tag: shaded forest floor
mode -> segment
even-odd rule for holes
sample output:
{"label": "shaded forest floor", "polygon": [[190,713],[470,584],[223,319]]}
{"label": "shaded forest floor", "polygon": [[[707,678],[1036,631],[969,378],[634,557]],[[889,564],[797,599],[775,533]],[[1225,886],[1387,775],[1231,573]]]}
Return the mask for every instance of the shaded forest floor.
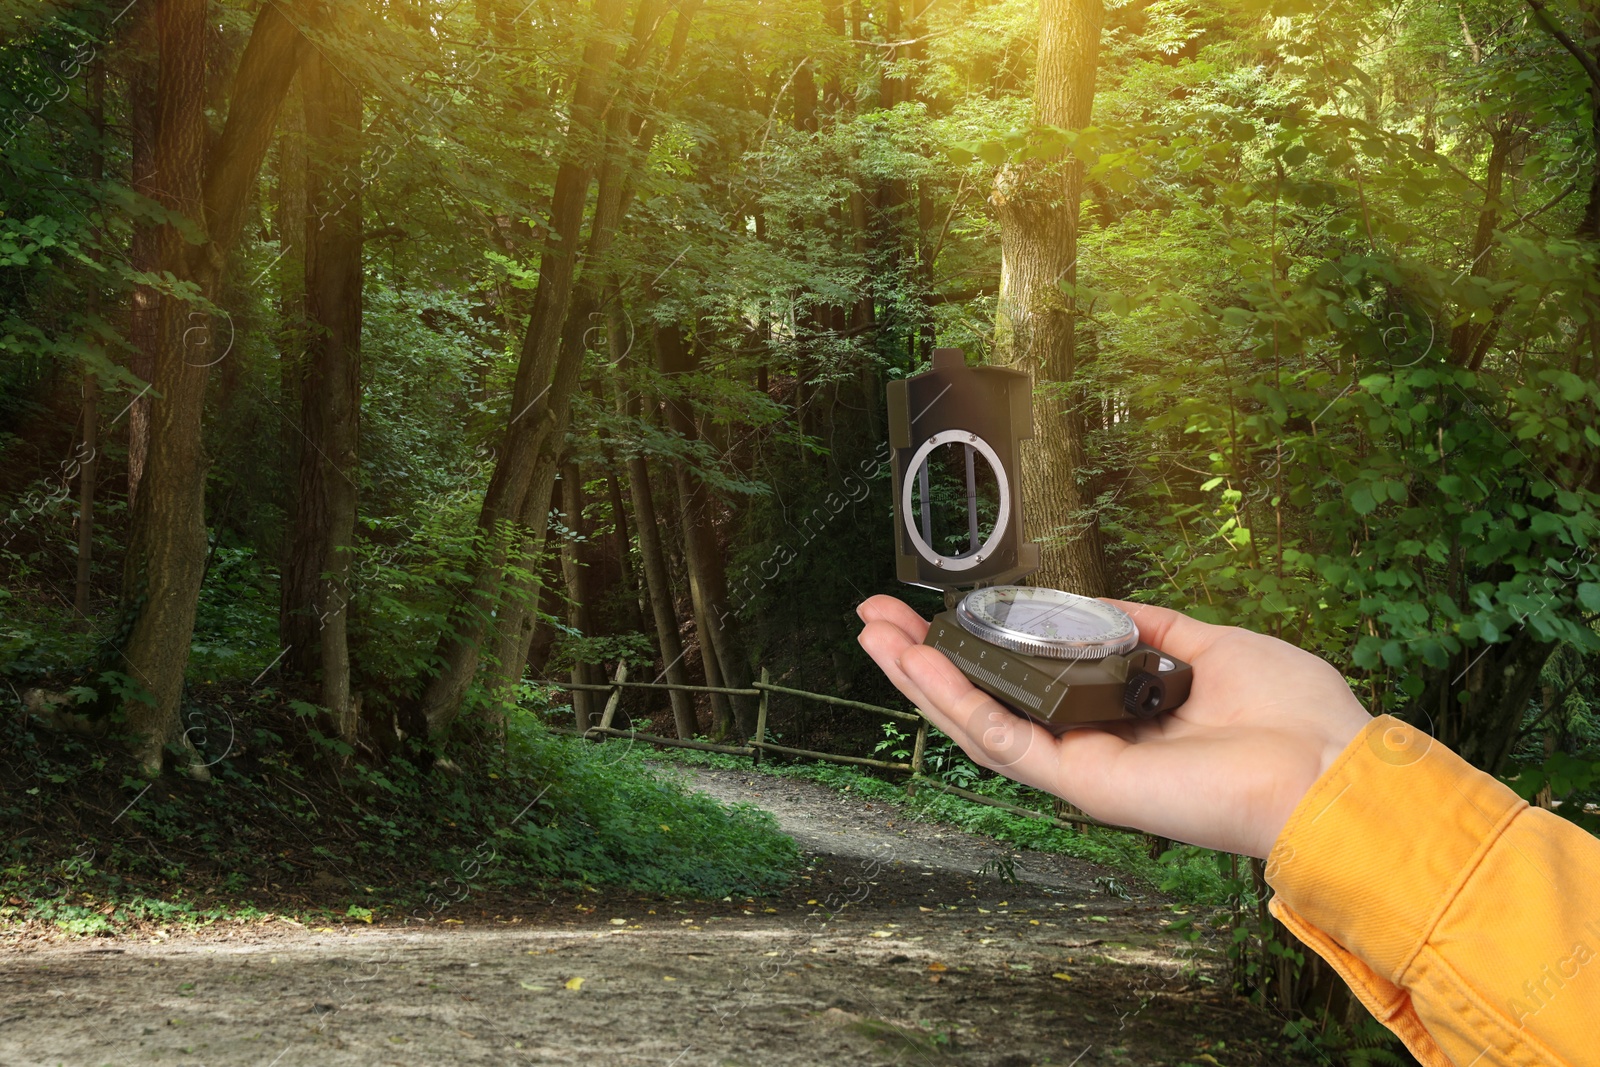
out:
{"label": "shaded forest floor", "polygon": [[769,896],[706,902],[615,892],[567,892],[534,900],[484,893],[453,904],[425,926],[376,923],[310,928],[282,921],[79,941],[31,940],[0,949],[0,1062],[12,1065],[98,1064],[291,1065],[546,1063],[699,1065],[890,1064],[1014,1065],[1287,1063],[1281,1021],[1226,994],[1226,959],[1162,933],[1173,914],[1159,896],[1120,886],[1106,869],[1061,856],[1013,853],[994,842],[806,782],[745,772],[663,768],[722,800],[747,800],[771,811],[806,852],[807,866],[792,888]]}

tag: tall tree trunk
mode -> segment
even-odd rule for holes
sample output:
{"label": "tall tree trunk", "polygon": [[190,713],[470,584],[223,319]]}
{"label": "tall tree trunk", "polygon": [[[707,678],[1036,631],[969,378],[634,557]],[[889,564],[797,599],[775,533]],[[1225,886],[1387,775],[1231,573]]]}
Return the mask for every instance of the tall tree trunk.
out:
{"label": "tall tree trunk", "polygon": [[[125,726],[131,749],[144,775],[159,775],[166,743],[187,749],[191,775],[210,777],[179,727],[179,705],[206,553],[204,494],[206,462],[200,431],[209,366],[216,361],[209,316],[178,296],[159,297],[153,357],[149,439],[145,468],[131,518],[121,600],[127,640],[114,662],[142,692],[124,699]],[[301,57],[303,39],[277,6],[262,7],[234,79],[227,122],[209,154],[206,114],[206,0],[166,0],[155,10],[159,61],[153,162],[157,200],[164,208],[201,225],[206,241],[192,246],[174,224],[163,225],[156,234],[157,264],[178,279],[194,282],[206,299],[214,298],[276,122],[276,113]]]}
{"label": "tall tree trunk", "polygon": [[[1081,163],[1069,154],[1062,158],[1005,166],[997,176],[991,198],[1001,224],[1002,261],[994,362],[1028,371],[1034,382],[1035,434],[1024,450],[1022,485],[1029,534],[1045,544],[1037,582],[1089,595],[1105,595],[1108,581],[1097,518],[1078,478],[1084,464],[1082,430],[1071,386],[1075,370],[1074,303],[1061,289],[1076,283],[1078,212],[1083,176]],[[1034,123],[1073,130],[1085,126],[1091,114],[1102,17],[1101,0],[1041,0]]]}
{"label": "tall tree trunk", "polygon": [[528,664],[529,653],[538,624],[538,611],[548,580],[545,558],[550,510],[561,507],[559,483],[552,477],[541,477],[527,497],[519,526],[530,533],[522,542],[521,551],[508,561],[515,575],[506,585],[495,627],[495,662],[489,686],[488,718],[497,729],[503,721],[507,707],[514,702]]}
{"label": "tall tree trunk", "polygon": [[631,554],[633,540],[620,482],[620,473],[616,470],[616,458],[608,453],[606,478],[609,502],[613,513],[614,536],[621,582],[625,593],[624,602],[625,624],[630,631],[642,633],[644,629],[644,618],[647,608],[645,591],[633,569]]}
{"label": "tall tree trunk", "polygon": [[[1491,253],[1503,206],[1501,198],[1507,161],[1511,153],[1526,138],[1526,133],[1516,128],[1513,120],[1490,125],[1490,150],[1485,169],[1484,194],[1469,252],[1470,257],[1466,273],[1472,279],[1486,277],[1490,274]],[[1451,363],[1476,372],[1484,351],[1492,341],[1498,319],[1509,304],[1508,300],[1493,309],[1489,321],[1474,321],[1468,317],[1473,309],[1466,305],[1457,309],[1457,315],[1461,320],[1452,328],[1449,342]]]}
{"label": "tall tree trunk", "polygon": [[[478,523],[489,550],[481,557],[439,648],[440,670],[427,684],[420,706],[431,734],[441,731],[454,718],[475,675],[484,635],[505,621],[491,622],[491,612],[506,599],[501,593],[507,553],[521,540],[544,537],[544,529],[526,530],[510,522],[529,489],[551,478],[564,446],[571,394],[579,377],[591,317],[600,305],[601,280],[593,274],[575,286],[578,244],[585,201],[595,158],[604,159],[583,261],[595,264],[604,255],[632,197],[623,136],[642,125],[638,109],[604,98],[613,64],[630,76],[640,69],[654,42],[665,0],[641,0],[630,45],[619,62],[616,58],[617,31],[623,12],[620,0],[594,0],[601,33],[585,52],[584,72],[575,87],[567,155],[558,168],[545,250],[513,391],[509,421]],[[665,69],[671,71],[680,61],[699,0],[679,3]],[[655,132],[653,126],[636,135],[631,158],[644,158]]]}
{"label": "tall tree trunk", "polygon": [[[572,394],[582,367],[584,340],[594,292],[585,284],[576,295],[561,340],[562,348],[549,391],[564,398],[552,414],[551,423],[535,458],[532,487],[525,498],[524,508],[516,527],[515,551],[523,561],[535,560],[545,552],[549,525],[547,502],[552,502],[552,493],[562,494],[556,478],[560,457],[556,450],[564,448],[571,409],[565,398]],[[516,568],[522,572],[512,577],[516,556],[508,556],[506,571],[500,582],[493,626],[486,627],[484,640],[497,650],[498,657],[489,684],[492,692],[503,695],[519,684],[526,666],[525,654],[530,642],[524,634],[536,621],[534,614],[539,595],[537,574],[526,561]]]}
{"label": "tall tree trunk", "polygon": [[[152,6],[139,14],[132,35],[128,96],[130,137],[129,148],[129,185],[137,195],[152,200],[158,199],[159,179],[156,145],[157,72],[156,8]],[[157,338],[159,296],[154,286],[136,283],[131,290],[128,331],[129,348],[128,367],[134,377],[148,385],[152,380]],[[145,386],[141,386],[131,401],[127,415],[127,503],[130,514],[134,509],[148,454],[151,397]],[[132,224],[129,252],[130,269],[145,276],[158,272],[158,228],[142,218]]]}
{"label": "tall tree trunk", "polygon": [[[643,599],[647,601],[653,618],[663,669],[657,680],[664,676],[669,685],[684,685],[688,682],[674,596],[650,481],[648,461],[642,454],[631,454],[627,461],[628,494],[633,508],[643,574]],[[618,412],[632,421],[641,418],[640,394],[626,385],[626,377],[632,366],[631,349],[633,338],[627,328],[617,292],[614,286],[607,305],[607,340],[613,367],[618,371]],[[687,739],[699,732],[692,693],[674,689],[668,691],[676,736]]]}
{"label": "tall tree trunk", "polygon": [[340,739],[354,743],[358,725],[351,693],[348,630],[351,574],[358,501],[357,489],[363,275],[362,202],[360,187],[362,106],[360,90],[317,49],[306,59],[304,92],[309,166],[305,231],[306,332],[301,422],[305,445],[300,451],[296,530],[284,583],[293,600],[288,613],[291,669],[308,677],[320,671],[320,698]]}
{"label": "tall tree trunk", "polygon": [[[123,598],[135,615],[124,655],[131,680],[146,692],[124,704],[126,726],[136,758],[147,777],[160,774],[165,744],[180,741],[178,708],[206,551],[203,506],[205,467],[200,427],[209,358],[197,348],[194,359],[185,358],[190,304],[168,295],[158,299],[152,381],[157,398],[150,405],[149,441],[132,520],[123,587]],[[157,198],[164,208],[191,219],[203,218],[202,189],[206,130],[204,109],[206,0],[167,0],[155,11],[159,57],[154,158],[160,174]],[[157,262],[180,279],[190,277],[189,246],[175,225],[167,224],[157,233]]]}
{"label": "tall tree trunk", "polygon": [[[650,486],[647,460],[642,456],[633,456],[628,461],[628,483],[636,520],[636,526],[645,578],[648,588],[665,679],[670,686],[687,684],[683,650],[679,634],[674,598],[660,535],[659,523]],[[674,689],[669,691],[677,737],[689,738],[699,731],[691,693]]]}
{"label": "tall tree trunk", "polygon": [[[562,568],[568,596],[568,625],[583,638],[595,636],[595,628],[589,569],[584,558],[583,547],[589,539],[589,525],[584,514],[585,501],[581,472],[577,464],[566,464],[562,470],[560,480],[562,507],[567,528],[575,535],[563,539],[561,548]],[[599,721],[594,713],[600,703],[591,692],[575,689],[572,694],[576,725],[579,730],[585,730]],[[570,678],[575,684],[598,684],[603,681],[603,673],[580,655],[572,664]]]}
{"label": "tall tree trunk", "polygon": [[[94,515],[94,501],[98,475],[98,403],[100,388],[97,374],[91,370],[84,373],[80,424],[83,435],[79,459],[79,499],[74,607],[81,622],[88,626],[91,606]],[[97,59],[90,74],[90,122],[94,130],[95,142],[90,159],[90,179],[97,189],[105,181],[103,143],[105,133],[104,110],[105,62]],[[87,293],[87,310],[91,319],[99,318],[101,309],[100,283],[91,279]],[[92,255],[98,264],[102,257],[98,245],[105,237],[97,233],[97,246]]]}
{"label": "tall tree trunk", "polygon": [[593,11],[597,32],[585,50],[582,70],[574,86],[566,146],[557,172],[532,310],[523,342],[505,430],[477,525],[484,544],[437,650],[442,666],[426,683],[420,709],[430,735],[438,735],[455,718],[478,669],[480,651],[500,596],[507,557],[521,539],[538,533],[515,528],[534,480],[540,457],[570,396],[557,394],[553,382],[576,271],[585,202],[593,178],[594,146],[604,122],[603,111],[625,5],[624,0],[594,0]]}
{"label": "tall tree trunk", "polygon": [[[276,339],[279,365],[278,400],[279,473],[284,524],[280,556],[279,640],[286,657],[309,646],[294,630],[300,620],[294,610],[308,599],[295,587],[293,553],[299,523],[298,512],[304,358],[306,338],[305,308],[306,300],[305,248],[308,211],[304,89],[298,82],[287,99],[277,157],[277,200],[274,226],[279,244],[277,267],[280,330]],[[284,671],[298,674],[309,668],[300,660]]]}
{"label": "tall tree trunk", "polygon": [[[724,562],[714,532],[714,503],[704,483],[681,462],[676,472],[681,510],[685,554],[701,645],[709,679],[714,669],[722,684],[730,688],[749,688],[752,675],[727,592]],[[670,375],[694,371],[698,364],[698,351],[685,343],[680,329],[675,324],[656,328],[658,363],[663,374]],[[755,707],[750,697],[730,698],[732,722],[717,721],[713,726],[714,734],[725,736],[735,728],[748,737],[754,731]],[[679,400],[667,403],[669,426],[689,441],[699,437],[691,412]]]}
{"label": "tall tree trunk", "polygon": [[[674,471],[677,510],[684,569],[706,685],[719,688],[725,685],[716,638],[718,630],[706,586],[704,540],[696,534],[699,513],[690,511],[695,493],[695,484],[686,470],[680,466]],[[708,693],[712,716],[710,735],[713,739],[722,740],[732,736],[735,720],[733,708],[727,693]]]}

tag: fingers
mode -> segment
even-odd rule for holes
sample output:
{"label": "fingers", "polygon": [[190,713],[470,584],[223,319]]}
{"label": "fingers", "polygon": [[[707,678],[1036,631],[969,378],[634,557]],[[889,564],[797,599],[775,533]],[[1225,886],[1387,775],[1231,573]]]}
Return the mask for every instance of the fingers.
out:
{"label": "fingers", "polygon": [[1152,605],[1103,598],[1107,602],[1121,609],[1132,617],[1138,629],[1141,640],[1170,655],[1191,663],[1202,654],[1225,628],[1202,622],[1174,610]]}
{"label": "fingers", "polygon": [[858,638],[859,643],[899,691],[918,708],[925,708],[929,705],[927,695],[907,675],[900,665],[901,657],[916,644],[899,627],[887,622],[874,620],[869,622]]}
{"label": "fingers", "polygon": [[878,595],[870,598],[857,607],[857,614],[865,622],[882,621],[895,626],[902,630],[913,643],[920,643],[925,637],[929,623],[899,599],[885,595]]}

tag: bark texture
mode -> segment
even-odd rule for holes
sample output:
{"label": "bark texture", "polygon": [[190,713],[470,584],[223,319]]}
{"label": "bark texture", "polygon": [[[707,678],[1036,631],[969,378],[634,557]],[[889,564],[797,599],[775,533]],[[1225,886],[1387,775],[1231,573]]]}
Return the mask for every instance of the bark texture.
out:
{"label": "bark texture", "polygon": [[597,33],[584,52],[583,68],[574,86],[567,143],[557,173],[533,306],[522,344],[507,424],[477,524],[485,545],[439,647],[440,670],[428,680],[420,702],[428,734],[438,736],[452,724],[477,673],[483,646],[496,644],[491,622],[501,596],[508,556],[526,536],[542,537],[542,531],[524,531],[516,527],[539,466],[541,450],[546,449],[569,397],[556,392],[554,380],[577,267],[585,202],[592,182],[597,143],[605,119],[606,91],[616,58],[625,0],[595,0],[593,11]]}
{"label": "bark texture", "polygon": [[[675,471],[680,502],[685,556],[708,684],[748,689],[752,679],[746,651],[728,594],[724,561],[715,536],[715,502],[704,483],[682,462]],[[693,372],[698,366],[697,348],[685,343],[681,330],[674,325],[656,329],[657,352],[660,369],[666,376]],[[736,697],[714,702],[713,737],[729,736],[735,729],[747,737],[754,731],[756,708],[751,698]],[[690,441],[700,436],[693,415],[681,401],[671,400],[666,404],[669,427]]]}
{"label": "bark texture", "polygon": [[[1076,284],[1078,211],[1083,181],[1082,165],[1071,157],[1005,166],[997,175],[991,196],[1002,230],[1002,263],[993,362],[1027,371],[1034,380],[1034,437],[1023,449],[1022,493],[1026,502],[1025,521],[1029,536],[1041,542],[1043,563],[1035,581],[1096,597],[1109,591],[1102,544],[1092,499],[1080,476],[1084,466],[1083,433],[1071,387],[1076,368],[1074,306],[1062,287]],[[1103,14],[1100,0],[1041,0],[1034,116],[1035,124],[1074,130],[1086,125],[1091,115]]]}
{"label": "bark texture", "polygon": [[[164,745],[180,741],[178,710],[205,556],[203,487],[206,465],[199,436],[206,381],[208,322],[192,335],[189,303],[165,295],[157,300],[151,380],[159,397],[150,404],[149,437],[130,530],[123,596],[134,622],[123,654],[129,678],[144,692],[124,703],[125,721],[133,752],[145,774],[154,777],[162,770]],[[156,197],[163,207],[192,218],[202,218],[202,182],[206,134],[204,46],[205,0],[167,0],[156,11],[159,70],[156,81],[156,130],[153,153],[161,175]],[[190,278],[190,247],[175,226],[164,225],[156,233],[156,260],[162,269]]]}
{"label": "bark texture", "polygon": [[[129,181],[133,192],[152,201],[157,198],[158,174],[156,159],[156,86],[158,69],[155,6],[141,13],[130,35],[129,106]],[[131,289],[128,328],[128,368],[141,382],[151,383],[157,342],[158,293],[153,286],[138,284]],[[148,391],[136,391],[129,404],[127,430],[127,497],[130,514],[135,506],[148,452],[151,401]],[[143,275],[158,271],[157,228],[141,218],[133,222],[129,250],[130,267]]]}
{"label": "bark texture", "polygon": [[[568,624],[583,637],[593,636],[595,630],[591,590],[591,580],[584,549],[590,538],[590,526],[584,513],[585,501],[581,471],[576,464],[568,464],[562,470],[560,480],[562,506],[566,527],[576,536],[564,538],[561,547],[562,571],[568,594]],[[598,710],[602,702],[595,693],[575,689],[571,694],[577,729],[585,730],[598,723]],[[580,660],[574,660],[570,672],[571,681],[580,684],[600,684],[604,682],[603,672],[595,665]]]}
{"label": "bark texture", "polygon": [[[547,240],[515,380],[508,423],[478,523],[486,546],[438,651],[442,668],[427,683],[420,705],[430,735],[439,735],[455,719],[476,673],[483,646],[514,648],[516,661],[500,666],[501,676],[520,676],[526,644],[501,640],[508,627],[521,629],[533,602],[525,591],[507,587],[506,562],[514,551],[531,552],[543,544],[546,530],[517,524],[531,491],[537,500],[551,483],[564,448],[571,396],[578,381],[593,317],[600,309],[604,272],[595,268],[580,276],[579,265],[600,263],[632,198],[628,161],[646,156],[654,130],[642,129],[640,72],[655,42],[668,7],[663,0],[641,0],[631,35],[619,33],[625,5],[618,0],[595,0],[594,12],[600,32],[585,51],[584,67],[574,89],[568,140],[553,191]],[[665,70],[672,70],[680,60],[699,0],[678,4]],[[587,241],[579,254],[584,208],[598,160],[603,160]],[[622,88],[608,97],[615,69]],[[630,42],[619,59],[620,41]]]}
{"label": "bark texture", "polygon": [[[642,564],[666,683],[673,685],[688,684],[673,594],[649,479],[648,463],[643,456],[634,456],[628,460],[628,484],[635,517]],[[670,695],[676,733],[679,738],[690,738],[699,730],[691,693],[671,689]]]}
{"label": "bark texture", "polygon": [[295,535],[284,580],[290,603],[286,614],[289,668],[305,676],[320,676],[320,699],[339,737],[353,744],[358,724],[351,692],[348,630],[351,574],[358,501],[358,457],[363,270],[362,201],[360,185],[362,104],[359,89],[318,51],[312,51],[305,64],[306,129],[309,158],[305,226],[305,342],[301,388],[301,447]]}
{"label": "bark texture", "polygon": [[[180,729],[179,707],[206,553],[204,487],[207,462],[200,434],[209,368],[218,360],[211,316],[191,301],[164,294],[158,300],[152,345],[150,423],[144,470],[132,511],[124,569],[122,610],[127,637],[116,662],[132,684],[123,706],[130,747],[144,774],[153,777],[162,771],[164,748],[169,742],[188,752],[188,769],[195,777],[210,777]],[[178,279],[193,282],[205,299],[214,299],[286,90],[300,60],[304,40],[277,6],[262,7],[234,78],[227,124],[209,152],[206,112],[206,0],[165,0],[155,11],[158,65],[152,161],[155,198],[164,208],[214,228],[200,244],[191,244],[174,225],[163,225],[154,234],[157,265]]]}

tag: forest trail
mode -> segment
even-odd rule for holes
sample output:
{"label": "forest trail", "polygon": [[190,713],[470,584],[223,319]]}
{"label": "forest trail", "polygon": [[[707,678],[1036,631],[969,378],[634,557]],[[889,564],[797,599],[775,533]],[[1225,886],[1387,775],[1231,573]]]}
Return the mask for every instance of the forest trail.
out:
{"label": "forest trail", "polygon": [[[474,919],[470,899],[426,928],[358,925],[308,930],[286,924],[212,929],[160,939],[89,940],[0,952],[0,1063],[10,1067],[100,1064],[277,1067],[367,1065],[550,1064],[748,1067],[908,1064],[996,1067],[1087,1064],[1284,1064],[1279,1021],[1226,996],[1224,962],[1212,953],[1186,956],[1161,928],[1171,917],[1159,897],[1115,885],[1103,868],[1058,856],[1013,853],[990,841],[811,783],[746,772],[662,768],[719,798],[767,807],[805,851],[809,865],[795,887],[772,897],[703,903],[578,894]],[[996,877],[996,858],[1014,863],[1015,884]]]}

